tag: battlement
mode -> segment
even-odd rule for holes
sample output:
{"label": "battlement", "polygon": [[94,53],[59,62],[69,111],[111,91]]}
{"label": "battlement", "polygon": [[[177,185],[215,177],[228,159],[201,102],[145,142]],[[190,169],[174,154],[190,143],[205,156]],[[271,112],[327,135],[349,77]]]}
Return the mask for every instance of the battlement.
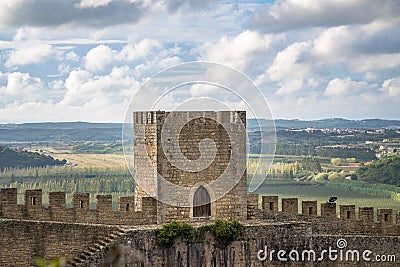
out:
{"label": "battlement", "polygon": [[[66,192],[49,192],[49,207],[42,206],[42,189],[25,190],[24,196],[25,204],[17,204],[17,188],[6,188],[0,190],[0,217],[10,219],[40,220],[49,221],[105,224],[110,225],[142,225],[157,224],[157,201],[149,196],[141,198],[142,209],[135,212],[135,196],[129,196],[119,197],[118,210],[112,210],[112,195],[96,195],[96,209],[90,209],[90,193],[77,193],[73,194],[72,208],[66,208]],[[336,220],[347,225],[347,229],[354,229],[348,231],[356,231],[360,229],[364,232],[394,234],[400,234],[400,211],[395,216],[392,209],[377,209],[376,216],[374,207],[359,207],[357,215],[355,205],[339,205],[339,214],[335,203],[320,203],[320,216],[318,216],[318,202],[314,200],[301,202],[299,210],[299,200],[295,198],[282,198],[280,207],[278,196],[261,196],[261,209],[256,205],[259,195],[248,195],[247,204],[247,220],[263,218],[272,218],[270,216],[292,216],[290,220],[297,220],[302,221],[306,218],[323,222]]]}
{"label": "battlement", "polygon": [[43,194],[41,189],[30,190],[26,190],[24,194],[25,204],[17,204],[17,188],[6,188],[0,190],[0,218],[16,219],[37,220],[67,222],[104,224],[115,225],[133,225],[152,224],[156,223],[156,200],[150,197],[144,197],[142,200],[142,211],[134,211],[135,202],[133,196],[125,196],[119,198],[119,210],[112,210],[112,195],[96,195],[96,209],[90,209],[90,193],[76,193],[73,195],[72,208],[66,208],[66,192],[49,192],[49,207],[42,206]]}
{"label": "battlement", "polygon": [[[261,208],[263,212],[262,218],[274,218],[270,216],[266,216],[266,214],[285,215],[294,215],[299,216],[303,215],[318,220],[326,222],[330,220],[333,224],[337,220],[345,224],[342,224],[348,231],[353,232],[362,231],[360,232],[369,233],[400,234],[400,212],[398,211],[395,217],[392,209],[388,209],[378,208],[375,216],[375,207],[359,207],[358,212],[358,219],[357,217],[355,205],[339,205],[339,213],[337,213],[337,204],[330,202],[320,203],[320,216],[317,216],[318,212],[318,205],[317,201],[301,201],[301,214],[299,214],[299,203],[297,198],[282,198],[280,208],[279,205],[278,196],[262,196],[261,201]],[[301,219],[301,217],[290,217],[292,220]],[[396,217],[396,223],[394,220]]]}

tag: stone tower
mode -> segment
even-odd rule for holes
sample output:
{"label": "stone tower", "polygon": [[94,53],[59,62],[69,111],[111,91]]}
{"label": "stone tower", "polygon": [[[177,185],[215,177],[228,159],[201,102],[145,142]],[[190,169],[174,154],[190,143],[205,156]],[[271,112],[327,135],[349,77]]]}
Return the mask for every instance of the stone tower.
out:
{"label": "stone tower", "polygon": [[134,160],[135,182],[135,201],[137,210],[141,210],[141,197],[149,195],[157,199],[157,223],[163,223],[173,220],[184,221],[218,218],[245,220],[247,216],[248,205],[256,206],[258,200],[254,197],[249,203],[246,186],[246,111],[175,111],[171,112],[159,111],[150,111],[148,112],[134,112]]}

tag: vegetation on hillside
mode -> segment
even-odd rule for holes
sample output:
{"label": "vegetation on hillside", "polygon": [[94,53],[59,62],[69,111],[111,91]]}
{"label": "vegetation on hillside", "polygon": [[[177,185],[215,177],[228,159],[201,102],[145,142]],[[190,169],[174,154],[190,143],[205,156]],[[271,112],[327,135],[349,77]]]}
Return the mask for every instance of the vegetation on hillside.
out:
{"label": "vegetation on hillside", "polygon": [[363,166],[358,169],[357,173],[362,180],[372,183],[380,183],[389,184],[397,186],[400,186],[400,156],[393,156],[391,157],[386,157],[379,160],[374,163],[367,166]]}
{"label": "vegetation on hillside", "polygon": [[50,156],[44,155],[37,152],[32,152],[16,150],[12,149],[2,146],[0,146],[0,170],[4,170],[6,168],[17,168],[38,167],[51,166],[62,165],[66,164],[66,160],[57,160]]}
{"label": "vegetation on hillside", "polygon": [[311,156],[308,156],[304,157],[300,165],[301,167],[304,171],[317,172],[321,172],[322,170],[321,166],[319,162],[318,158]]}
{"label": "vegetation on hillside", "polygon": [[114,142],[108,141],[110,142],[85,142],[75,145],[71,148],[71,153],[82,154],[102,154],[117,153],[121,153],[123,152],[123,148],[121,142],[113,141]]}

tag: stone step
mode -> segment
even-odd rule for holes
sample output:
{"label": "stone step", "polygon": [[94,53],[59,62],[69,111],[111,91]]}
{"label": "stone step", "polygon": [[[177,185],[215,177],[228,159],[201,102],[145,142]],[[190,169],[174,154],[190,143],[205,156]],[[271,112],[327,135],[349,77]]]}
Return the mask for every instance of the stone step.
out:
{"label": "stone step", "polygon": [[98,251],[103,249],[105,247],[97,243],[96,243],[93,245]]}
{"label": "stone step", "polygon": [[111,238],[115,238],[113,239],[120,237],[120,235],[118,234],[110,233],[112,234],[108,234],[107,237]]}
{"label": "stone step", "polygon": [[115,242],[113,241],[117,238],[110,238],[106,237],[105,239],[104,237],[104,241],[105,241],[109,244],[113,242]]}
{"label": "stone step", "polygon": [[93,247],[89,247],[88,250],[94,254],[94,253],[98,252],[98,249],[97,249]]}
{"label": "stone step", "polygon": [[97,243],[105,247],[106,246],[111,243],[104,240],[99,240]]}
{"label": "stone step", "polygon": [[83,253],[89,256],[91,256],[95,254],[94,251],[90,251],[90,247],[89,249],[85,249],[84,248]]}

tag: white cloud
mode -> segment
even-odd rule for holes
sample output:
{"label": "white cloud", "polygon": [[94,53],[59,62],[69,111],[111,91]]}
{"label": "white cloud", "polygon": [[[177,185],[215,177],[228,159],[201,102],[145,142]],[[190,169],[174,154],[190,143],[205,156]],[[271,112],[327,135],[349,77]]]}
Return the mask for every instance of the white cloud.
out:
{"label": "white cloud", "polygon": [[351,80],[352,79],[348,77],[343,79],[337,78],[330,80],[324,92],[325,97],[326,96],[344,96],[357,94],[364,93],[370,88],[369,84],[363,81],[360,82]]}
{"label": "white cloud", "polygon": [[81,59],[80,58],[75,52],[71,51],[69,52],[65,55],[65,59],[68,61],[72,61],[77,62]]}
{"label": "white cloud", "polygon": [[276,92],[283,95],[302,90],[307,85],[311,87],[315,86],[318,84],[317,80],[319,75],[313,71],[312,65],[309,63],[308,54],[310,47],[310,42],[300,42],[298,43],[294,43],[278,53],[277,54],[271,66],[267,70],[268,78],[279,83],[280,89]]}
{"label": "white cloud", "polygon": [[65,82],[66,93],[62,101],[63,104],[73,106],[82,106],[95,100],[111,104],[123,102],[131,97],[135,89],[139,88],[139,84],[132,76],[132,71],[126,66],[117,68],[116,66],[109,74],[102,76],[96,76],[85,70],[75,70],[71,72]]}
{"label": "white cloud", "polygon": [[278,0],[271,5],[262,6],[256,13],[251,23],[254,28],[272,32],[289,30],[310,27],[336,26],[354,24],[363,24],[378,20],[397,18],[400,11],[400,6],[397,1],[354,0],[340,0],[336,1],[328,0],[321,0],[317,1],[311,0]]}
{"label": "white cloud", "polygon": [[380,90],[388,94],[389,96],[400,97],[400,78],[396,77],[398,78],[394,78],[390,79],[384,81]]}
{"label": "white cloud", "polygon": [[163,48],[160,42],[155,40],[145,39],[135,44],[127,44],[119,51],[111,49],[109,46],[104,45],[100,45],[90,50],[86,55],[84,59],[84,64],[85,68],[94,72],[103,70],[109,65],[113,64],[133,62],[138,60],[147,58],[148,61],[150,56],[151,57],[163,52]]}
{"label": "white cloud", "polygon": [[203,54],[200,59],[229,65],[242,71],[250,64],[253,64],[266,54],[272,40],[270,36],[266,36],[254,31],[250,31],[246,30],[232,38],[225,36],[220,39],[218,43],[206,43],[201,49],[201,53]]}
{"label": "white cloud", "polygon": [[78,4],[74,5],[80,8],[94,8],[102,6],[106,6],[111,2],[114,0],[81,0]]}
{"label": "white cloud", "polygon": [[[334,116],[354,118],[371,117],[398,117],[400,61],[400,31],[399,4],[395,1],[354,0],[322,1],[300,0],[278,0],[271,4],[257,3],[233,3],[209,1],[178,0],[174,1],[154,0],[79,0],[42,0],[38,1],[22,0],[0,0],[0,57],[0,116],[6,115],[17,120],[29,120],[29,114],[20,114],[31,109],[38,113],[32,120],[65,120],[102,120],[100,114],[107,120],[121,120],[120,114],[136,87],[160,70],[185,61],[206,60],[227,64],[238,69],[255,80],[271,102],[277,117],[292,117],[313,118]],[[216,91],[194,86],[191,92],[192,96],[201,95],[219,96]],[[170,104],[179,100],[177,95],[170,98]],[[224,79],[235,79],[217,72]],[[221,98],[228,103],[232,100]]]}
{"label": "white cloud", "polygon": [[50,45],[42,43],[38,41],[29,41],[19,44],[15,50],[11,52],[8,59],[5,64],[8,67],[25,65],[32,64],[37,64],[44,61],[49,59],[50,57],[57,56],[57,51]]}
{"label": "white cloud", "polygon": [[122,49],[116,56],[117,60],[122,61],[134,61],[136,60],[145,58],[151,53],[155,50],[159,50],[159,49],[163,48],[161,43],[159,41],[151,39],[145,39],[135,44],[128,44],[122,48]]}
{"label": "white cloud", "polygon": [[347,63],[351,69],[353,71],[357,73],[369,72],[374,71],[393,69],[400,69],[400,53],[395,54],[382,54],[368,55],[356,57],[349,58]]}
{"label": "white cloud", "polygon": [[85,63],[84,64],[86,69],[93,71],[96,71],[103,70],[106,66],[114,61],[114,56],[115,52],[109,47],[105,45],[100,45],[90,50],[86,55],[85,60],[84,58]]}
{"label": "white cloud", "polygon": [[42,101],[47,99],[46,95],[44,91],[44,85],[41,79],[36,77],[32,77],[27,73],[15,72],[2,74],[2,76],[6,77],[6,85],[1,87],[0,88],[0,104],[5,104],[14,102],[17,103],[22,103],[25,101]]}

